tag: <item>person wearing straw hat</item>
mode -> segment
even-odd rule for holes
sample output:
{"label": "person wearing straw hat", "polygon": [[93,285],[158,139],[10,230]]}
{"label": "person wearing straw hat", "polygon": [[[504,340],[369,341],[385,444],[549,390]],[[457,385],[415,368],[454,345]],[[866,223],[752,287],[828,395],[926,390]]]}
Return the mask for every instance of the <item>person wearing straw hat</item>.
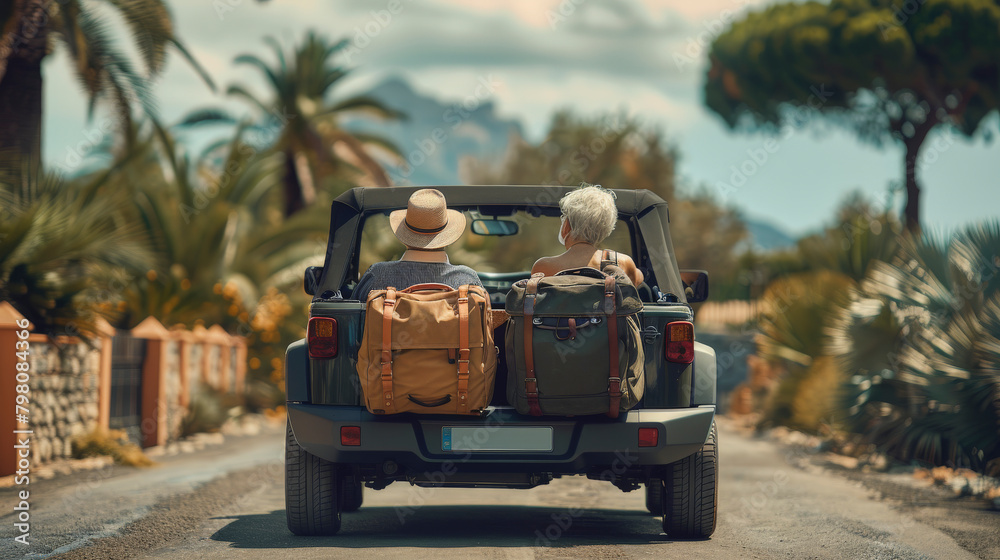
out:
{"label": "person wearing straw hat", "polygon": [[392,212],[389,218],[390,226],[397,239],[406,246],[406,250],[398,261],[375,263],[363,274],[353,292],[351,297],[365,302],[369,291],[390,288],[403,289],[421,283],[441,283],[456,288],[464,284],[482,286],[478,274],[468,266],[450,264],[445,248],[459,239],[465,231],[466,217],[460,212],[448,209],[444,195],[436,189],[419,189],[411,195],[406,209]]}

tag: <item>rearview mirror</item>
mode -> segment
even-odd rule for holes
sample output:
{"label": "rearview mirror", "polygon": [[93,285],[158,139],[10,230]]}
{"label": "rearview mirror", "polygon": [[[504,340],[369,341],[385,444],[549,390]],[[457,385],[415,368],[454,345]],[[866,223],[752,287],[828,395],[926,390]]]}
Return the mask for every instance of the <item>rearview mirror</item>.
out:
{"label": "rearview mirror", "polygon": [[315,295],[316,291],[319,286],[319,282],[323,271],[323,267],[310,266],[305,269],[304,280],[304,290],[309,295]]}
{"label": "rearview mirror", "polygon": [[508,220],[490,219],[476,219],[472,221],[471,228],[472,232],[478,235],[491,236],[508,236],[517,234],[519,230],[519,226],[516,222]]}
{"label": "rearview mirror", "polygon": [[700,270],[680,270],[681,278],[685,286],[686,298],[689,303],[694,303],[708,300],[709,290],[709,284],[707,272]]}

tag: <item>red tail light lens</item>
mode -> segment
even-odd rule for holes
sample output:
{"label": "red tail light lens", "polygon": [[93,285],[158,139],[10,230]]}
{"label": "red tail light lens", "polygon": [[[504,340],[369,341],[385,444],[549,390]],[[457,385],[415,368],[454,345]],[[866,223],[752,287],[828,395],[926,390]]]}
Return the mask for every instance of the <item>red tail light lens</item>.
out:
{"label": "red tail light lens", "polygon": [[653,427],[649,428],[639,428],[638,435],[638,447],[656,447],[658,440],[658,428]]}
{"label": "red tail light lens", "polygon": [[345,446],[361,446],[361,431],[359,426],[341,426],[341,444]]}
{"label": "red tail light lens", "polygon": [[307,344],[310,358],[332,358],[336,356],[338,351],[338,327],[335,319],[319,317],[309,319],[307,337]]}
{"label": "red tail light lens", "polygon": [[694,358],[694,328],[692,322],[682,321],[672,322],[666,325],[665,357],[668,361],[676,363],[691,363]]}

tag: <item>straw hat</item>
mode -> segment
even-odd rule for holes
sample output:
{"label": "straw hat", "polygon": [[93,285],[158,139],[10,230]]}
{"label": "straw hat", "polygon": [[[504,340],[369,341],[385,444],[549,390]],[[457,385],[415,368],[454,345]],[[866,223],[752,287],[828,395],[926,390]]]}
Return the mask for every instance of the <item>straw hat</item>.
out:
{"label": "straw hat", "polygon": [[453,243],[465,232],[466,218],[461,212],[447,209],[445,197],[440,191],[433,189],[419,189],[410,196],[407,209],[394,211],[390,214],[389,221],[394,234],[407,247],[422,249],[440,249]]}

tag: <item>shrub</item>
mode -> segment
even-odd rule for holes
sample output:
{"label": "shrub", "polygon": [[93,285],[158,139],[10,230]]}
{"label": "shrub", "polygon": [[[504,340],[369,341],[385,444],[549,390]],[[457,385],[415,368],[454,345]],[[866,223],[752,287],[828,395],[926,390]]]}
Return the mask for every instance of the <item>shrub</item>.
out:
{"label": "shrub", "polygon": [[221,394],[213,388],[202,383],[192,394],[188,409],[181,423],[181,437],[203,432],[217,432],[230,417],[239,415],[243,409],[240,397],[234,394]]}
{"label": "shrub", "polygon": [[139,447],[129,441],[126,432],[119,430],[107,430],[99,428],[76,438],[72,441],[73,457],[77,459],[100,456],[111,456],[115,462],[122,465],[139,467],[152,465],[153,461],[147,457]]}

